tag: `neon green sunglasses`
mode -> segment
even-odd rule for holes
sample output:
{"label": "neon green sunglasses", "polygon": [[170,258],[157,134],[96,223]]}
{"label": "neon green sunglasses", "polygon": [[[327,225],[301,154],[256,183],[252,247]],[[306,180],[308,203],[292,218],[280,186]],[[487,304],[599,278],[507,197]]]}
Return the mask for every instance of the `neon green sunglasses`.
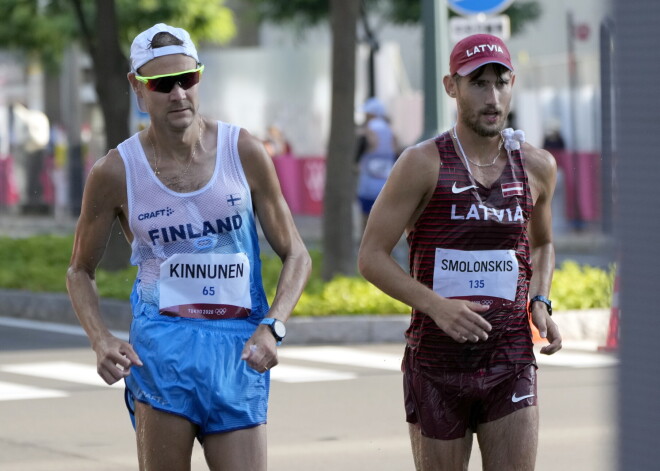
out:
{"label": "neon green sunglasses", "polygon": [[148,90],[163,93],[169,93],[177,83],[182,89],[186,90],[199,83],[202,73],[204,69],[204,65],[201,65],[195,69],[169,74],[146,77],[135,74],[135,79],[143,83],[144,83]]}

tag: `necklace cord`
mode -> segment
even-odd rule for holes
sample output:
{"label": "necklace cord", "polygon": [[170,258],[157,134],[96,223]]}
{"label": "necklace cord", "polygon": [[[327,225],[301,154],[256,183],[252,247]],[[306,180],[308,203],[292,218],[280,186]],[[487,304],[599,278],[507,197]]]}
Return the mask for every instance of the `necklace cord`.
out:
{"label": "necklace cord", "polygon": [[[477,167],[484,168],[493,166],[495,164],[501,153],[501,149],[504,141],[500,138],[497,152],[493,159],[491,163],[482,164],[475,162],[468,157],[463,148],[459,138],[458,137],[456,129],[456,125],[452,129],[452,136],[455,140],[464,159]],[[468,168],[468,172],[472,173],[470,169]]]}
{"label": "necklace cord", "polygon": [[[203,150],[203,146],[201,143],[203,133],[204,123],[203,118],[200,122],[199,129],[198,138],[193,147],[186,166],[184,170],[181,174],[180,178],[186,175],[196,154],[197,147],[201,145]],[[154,171],[156,175],[160,175],[160,171],[158,167],[159,157],[158,147],[152,139],[151,135],[148,131],[147,136],[150,143],[153,149],[154,157]],[[173,157],[180,165],[184,164],[180,161],[173,155]]]}

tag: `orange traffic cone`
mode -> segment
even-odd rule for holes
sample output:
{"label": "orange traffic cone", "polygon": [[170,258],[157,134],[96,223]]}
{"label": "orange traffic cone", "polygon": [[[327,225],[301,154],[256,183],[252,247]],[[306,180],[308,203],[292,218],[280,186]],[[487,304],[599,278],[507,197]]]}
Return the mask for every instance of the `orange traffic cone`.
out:
{"label": "orange traffic cone", "polygon": [[619,323],[620,319],[619,296],[619,271],[617,267],[615,275],[614,285],[613,290],[611,312],[608,332],[605,345],[599,347],[599,351],[614,351],[618,350],[619,336]]}
{"label": "orange traffic cone", "polygon": [[547,340],[543,338],[540,335],[539,331],[534,324],[532,320],[532,318],[530,310],[529,301],[528,302],[527,307],[530,330],[532,335],[532,339],[534,344],[544,342]]}

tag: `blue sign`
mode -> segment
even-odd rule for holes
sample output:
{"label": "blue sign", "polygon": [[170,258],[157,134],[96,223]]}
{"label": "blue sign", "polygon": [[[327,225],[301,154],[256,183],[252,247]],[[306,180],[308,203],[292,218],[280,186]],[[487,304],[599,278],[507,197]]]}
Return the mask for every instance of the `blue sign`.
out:
{"label": "blue sign", "polygon": [[447,0],[448,6],[455,12],[461,15],[475,15],[479,14],[494,15],[506,9],[515,0]]}

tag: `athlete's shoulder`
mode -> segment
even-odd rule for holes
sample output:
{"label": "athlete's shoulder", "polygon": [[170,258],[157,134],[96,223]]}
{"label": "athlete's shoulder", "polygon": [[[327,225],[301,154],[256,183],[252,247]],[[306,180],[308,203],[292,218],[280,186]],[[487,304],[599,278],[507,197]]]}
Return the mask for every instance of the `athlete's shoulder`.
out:
{"label": "athlete's shoulder", "polygon": [[96,161],[91,170],[88,178],[96,184],[109,184],[109,185],[124,184],[126,172],[125,170],[124,163],[118,150],[116,148],[110,150],[107,154]]}
{"label": "athlete's shoulder", "polygon": [[548,200],[553,194],[557,176],[557,167],[555,159],[550,152],[525,143],[522,148],[524,159],[524,164],[535,202],[540,197],[548,196]]}
{"label": "athlete's shoulder", "polygon": [[539,176],[548,175],[556,173],[557,165],[554,156],[549,152],[547,150],[536,147],[528,143],[524,143],[522,146],[522,152],[526,169],[531,172]]}
{"label": "athlete's shoulder", "polygon": [[412,169],[416,169],[420,171],[428,171],[429,169],[438,168],[440,164],[439,154],[435,139],[428,139],[409,147],[404,150],[397,161],[397,166],[401,161],[401,165],[405,165]]}
{"label": "athlete's shoulder", "polygon": [[240,158],[244,165],[249,161],[261,160],[268,156],[262,141],[243,128],[240,128],[237,145]]}
{"label": "athlete's shoulder", "polygon": [[84,201],[83,208],[87,208],[86,211],[94,211],[99,214],[105,211],[121,211],[121,209],[126,207],[127,190],[126,181],[126,172],[122,158],[117,149],[112,149],[104,156],[99,159],[93,166],[87,178],[84,190],[83,197]]}
{"label": "athlete's shoulder", "polygon": [[241,128],[239,133],[238,142],[238,152],[241,164],[250,188],[254,191],[264,186],[272,186],[273,179],[277,180],[277,176],[275,172],[273,160],[267,152],[262,141],[248,132],[245,128]]}
{"label": "athlete's shoulder", "polygon": [[400,191],[422,195],[431,194],[436,186],[440,168],[440,160],[437,148],[433,140],[423,141],[404,150],[400,156],[396,161],[388,180],[387,186],[397,187]]}

